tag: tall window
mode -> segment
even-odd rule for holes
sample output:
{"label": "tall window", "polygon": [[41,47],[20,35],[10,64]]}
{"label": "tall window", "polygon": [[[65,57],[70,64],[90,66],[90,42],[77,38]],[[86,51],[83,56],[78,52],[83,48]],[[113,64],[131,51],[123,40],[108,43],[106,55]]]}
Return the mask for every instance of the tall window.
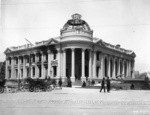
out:
{"label": "tall window", "polygon": [[35,75],[35,67],[33,67],[33,78]]}
{"label": "tall window", "polygon": [[35,55],[32,55],[32,62],[35,62]]}
{"label": "tall window", "polygon": [[9,59],[9,65],[11,65],[11,59]]}
{"label": "tall window", "polygon": [[23,77],[23,69],[21,69],[21,77]]}
{"label": "tall window", "polygon": [[27,77],[29,77],[29,68],[27,68]]}
{"label": "tall window", "polygon": [[101,53],[98,52],[96,53],[97,61],[99,61],[99,54]]}
{"label": "tall window", "polygon": [[23,64],[23,57],[21,57],[21,64]]}
{"label": "tall window", "polygon": [[18,64],[18,58],[16,58],[16,64]]}
{"label": "tall window", "polygon": [[11,70],[9,70],[9,78],[11,78]]}
{"label": "tall window", "polygon": [[26,60],[28,64],[29,62],[29,57],[25,58],[28,60]]}
{"label": "tall window", "polygon": [[41,77],[41,65],[39,68],[39,77]]}
{"label": "tall window", "polygon": [[46,60],[48,60],[48,54],[46,54]]}
{"label": "tall window", "polygon": [[53,66],[54,72],[54,77],[56,77],[57,73],[57,67],[55,66]]}
{"label": "tall window", "polygon": [[96,71],[96,75],[98,79],[99,73],[99,66],[97,66]]}
{"label": "tall window", "polygon": [[54,59],[53,57],[54,61],[57,57],[57,54],[55,52],[54,55]]}
{"label": "tall window", "polygon": [[18,69],[15,70],[16,78],[18,78]]}
{"label": "tall window", "polygon": [[41,55],[39,55],[39,62],[41,62]]}

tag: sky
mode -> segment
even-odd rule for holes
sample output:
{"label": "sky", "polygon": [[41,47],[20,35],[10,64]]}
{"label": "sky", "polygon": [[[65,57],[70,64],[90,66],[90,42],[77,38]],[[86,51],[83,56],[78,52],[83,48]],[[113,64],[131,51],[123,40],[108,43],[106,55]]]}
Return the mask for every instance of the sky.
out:
{"label": "sky", "polygon": [[0,17],[0,62],[5,60],[4,52],[8,46],[9,47],[23,45],[27,43],[25,39],[26,38],[33,43],[44,40],[48,40],[49,38],[56,37],[60,36],[60,30],[67,21],[69,19],[71,19],[71,14],[78,13],[82,15],[82,19],[86,21],[94,32],[93,36],[101,39],[104,41],[114,45],[120,44],[122,48],[128,49],[134,51],[136,55],[135,62],[135,70],[142,72],[150,71],[150,44],[150,0],[0,0],[1,2],[0,10],[1,8]]}

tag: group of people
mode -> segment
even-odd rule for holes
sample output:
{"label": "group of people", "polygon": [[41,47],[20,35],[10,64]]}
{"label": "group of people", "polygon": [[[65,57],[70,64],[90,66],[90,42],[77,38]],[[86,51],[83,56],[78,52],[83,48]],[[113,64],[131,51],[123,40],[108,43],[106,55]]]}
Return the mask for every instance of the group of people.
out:
{"label": "group of people", "polygon": [[103,89],[105,93],[105,91],[106,87],[107,88],[107,92],[110,92],[110,81],[109,77],[105,78],[105,76],[102,80],[101,84],[100,93]]}

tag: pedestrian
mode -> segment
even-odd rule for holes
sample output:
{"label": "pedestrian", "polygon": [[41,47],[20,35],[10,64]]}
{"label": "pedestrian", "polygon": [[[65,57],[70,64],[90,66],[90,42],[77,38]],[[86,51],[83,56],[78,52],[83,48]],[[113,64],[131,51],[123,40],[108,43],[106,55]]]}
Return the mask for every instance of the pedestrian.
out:
{"label": "pedestrian", "polygon": [[71,78],[68,78],[68,82],[67,87],[72,87],[72,83],[70,79]]}
{"label": "pedestrian", "polygon": [[107,92],[110,92],[110,80],[108,76],[106,81],[107,83]]}
{"label": "pedestrian", "polygon": [[103,88],[105,93],[105,78],[103,78],[101,83],[101,87],[100,92],[101,92]]}
{"label": "pedestrian", "polygon": [[60,89],[62,85],[62,80],[63,79],[59,78],[59,82],[58,82]]}

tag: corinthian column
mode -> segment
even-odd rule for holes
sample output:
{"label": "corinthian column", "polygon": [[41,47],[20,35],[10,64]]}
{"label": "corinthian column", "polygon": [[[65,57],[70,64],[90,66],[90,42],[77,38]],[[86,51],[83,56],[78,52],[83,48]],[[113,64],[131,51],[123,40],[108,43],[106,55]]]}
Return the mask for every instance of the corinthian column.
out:
{"label": "corinthian column", "polygon": [[129,77],[133,77],[131,75],[131,59],[129,62]]}
{"label": "corinthian column", "polygon": [[91,79],[92,75],[91,68],[92,70],[92,59],[91,50],[89,50],[89,79]]}
{"label": "corinthian column", "polygon": [[11,66],[11,78],[14,79],[15,79],[15,71],[14,67],[15,63],[15,59],[16,58],[12,57]]}
{"label": "corinthian column", "polygon": [[108,71],[107,72],[109,73],[107,74],[110,79],[110,57],[108,56],[107,60],[108,58]]}
{"label": "corinthian column", "polygon": [[115,75],[116,69],[115,62],[115,58],[113,58],[113,69],[112,78],[115,79],[116,77],[116,73]]}
{"label": "corinthian column", "polygon": [[105,55],[101,54],[101,80],[104,76],[104,56]]}
{"label": "corinthian column", "polygon": [[82,81],[85,81],[85,49],[82,49]]}
{"label": "corinthian column", "polygon": [[41,65],[42,69],[41,67],[42,73],[41,78],[45,79],[43,78],[45,78],[45,74],[44,61],[44,53],[42,51],[42,60]]}
{"label": "corinthian column", "polygon": [[71,51],[72,51],[72,64],[71,64],[72,66],[71,69],[72,67],[71,72],[72,70],[71,75],[71,80],[74,81],[75,81],[75,49],[73,47]]}
{"label": "corinthian column", "polygon": [[133,59],[132,64],[132,78],[135,78],[134,69],[134,63],[135,63]]}
{"label": "corinthian column", "polygon": [[49,50],[47,51],[48,55],[48,71],[47,69],[48,73],[48,77],[52,77],[50,76],[51,64],[51,51]]}
{"label": "corinthian column", "polygon": [[64,48],[63,53],[63,69],[62,67],[63,71],[63,79],[62,80],[64,81],[66,77],[66,50]]}
{"label": "corinthian column", "polygon": [[120,59],[118,59],[118,71],[117,76],[121,75],[120,74]]}
{"label": "corinthian column", "polygon": [[126,72],[127,72],[126,75],[127,73],[126,77],[129,77],[129,63],[127,59],[126,62],[126,69],[127,67]]}
{"label": "corinthian column", "polygon": [[18,78],[20,79],[21,78],[20,71],[20,57],[18,55]]}
{"label": "corinthian column", "polygon": [[94,51],[93,54],[94,58],[93,56],[93,78],[96,78],[96,51]]}
{"label": "corinthian column", "polygon": [[58,54],[57,58],[58,62],[57,71],[57,78],[60,78],[60,65],[61,67],[60,60],[60,52],[61,52],[59,48],[57,55]]}
{"label": "corinthian column", "polygon": [[9,76],[8,65],[8,58],[6,56],[6,60],[5,69],[5,78],[8,79],[10,75]]}
{"label": "corinthian column", "polygon": [[124,59],[122,62],[122,75],[123,73],[122,78],[124,78],[125,74],[125,70],[124,63]]}

